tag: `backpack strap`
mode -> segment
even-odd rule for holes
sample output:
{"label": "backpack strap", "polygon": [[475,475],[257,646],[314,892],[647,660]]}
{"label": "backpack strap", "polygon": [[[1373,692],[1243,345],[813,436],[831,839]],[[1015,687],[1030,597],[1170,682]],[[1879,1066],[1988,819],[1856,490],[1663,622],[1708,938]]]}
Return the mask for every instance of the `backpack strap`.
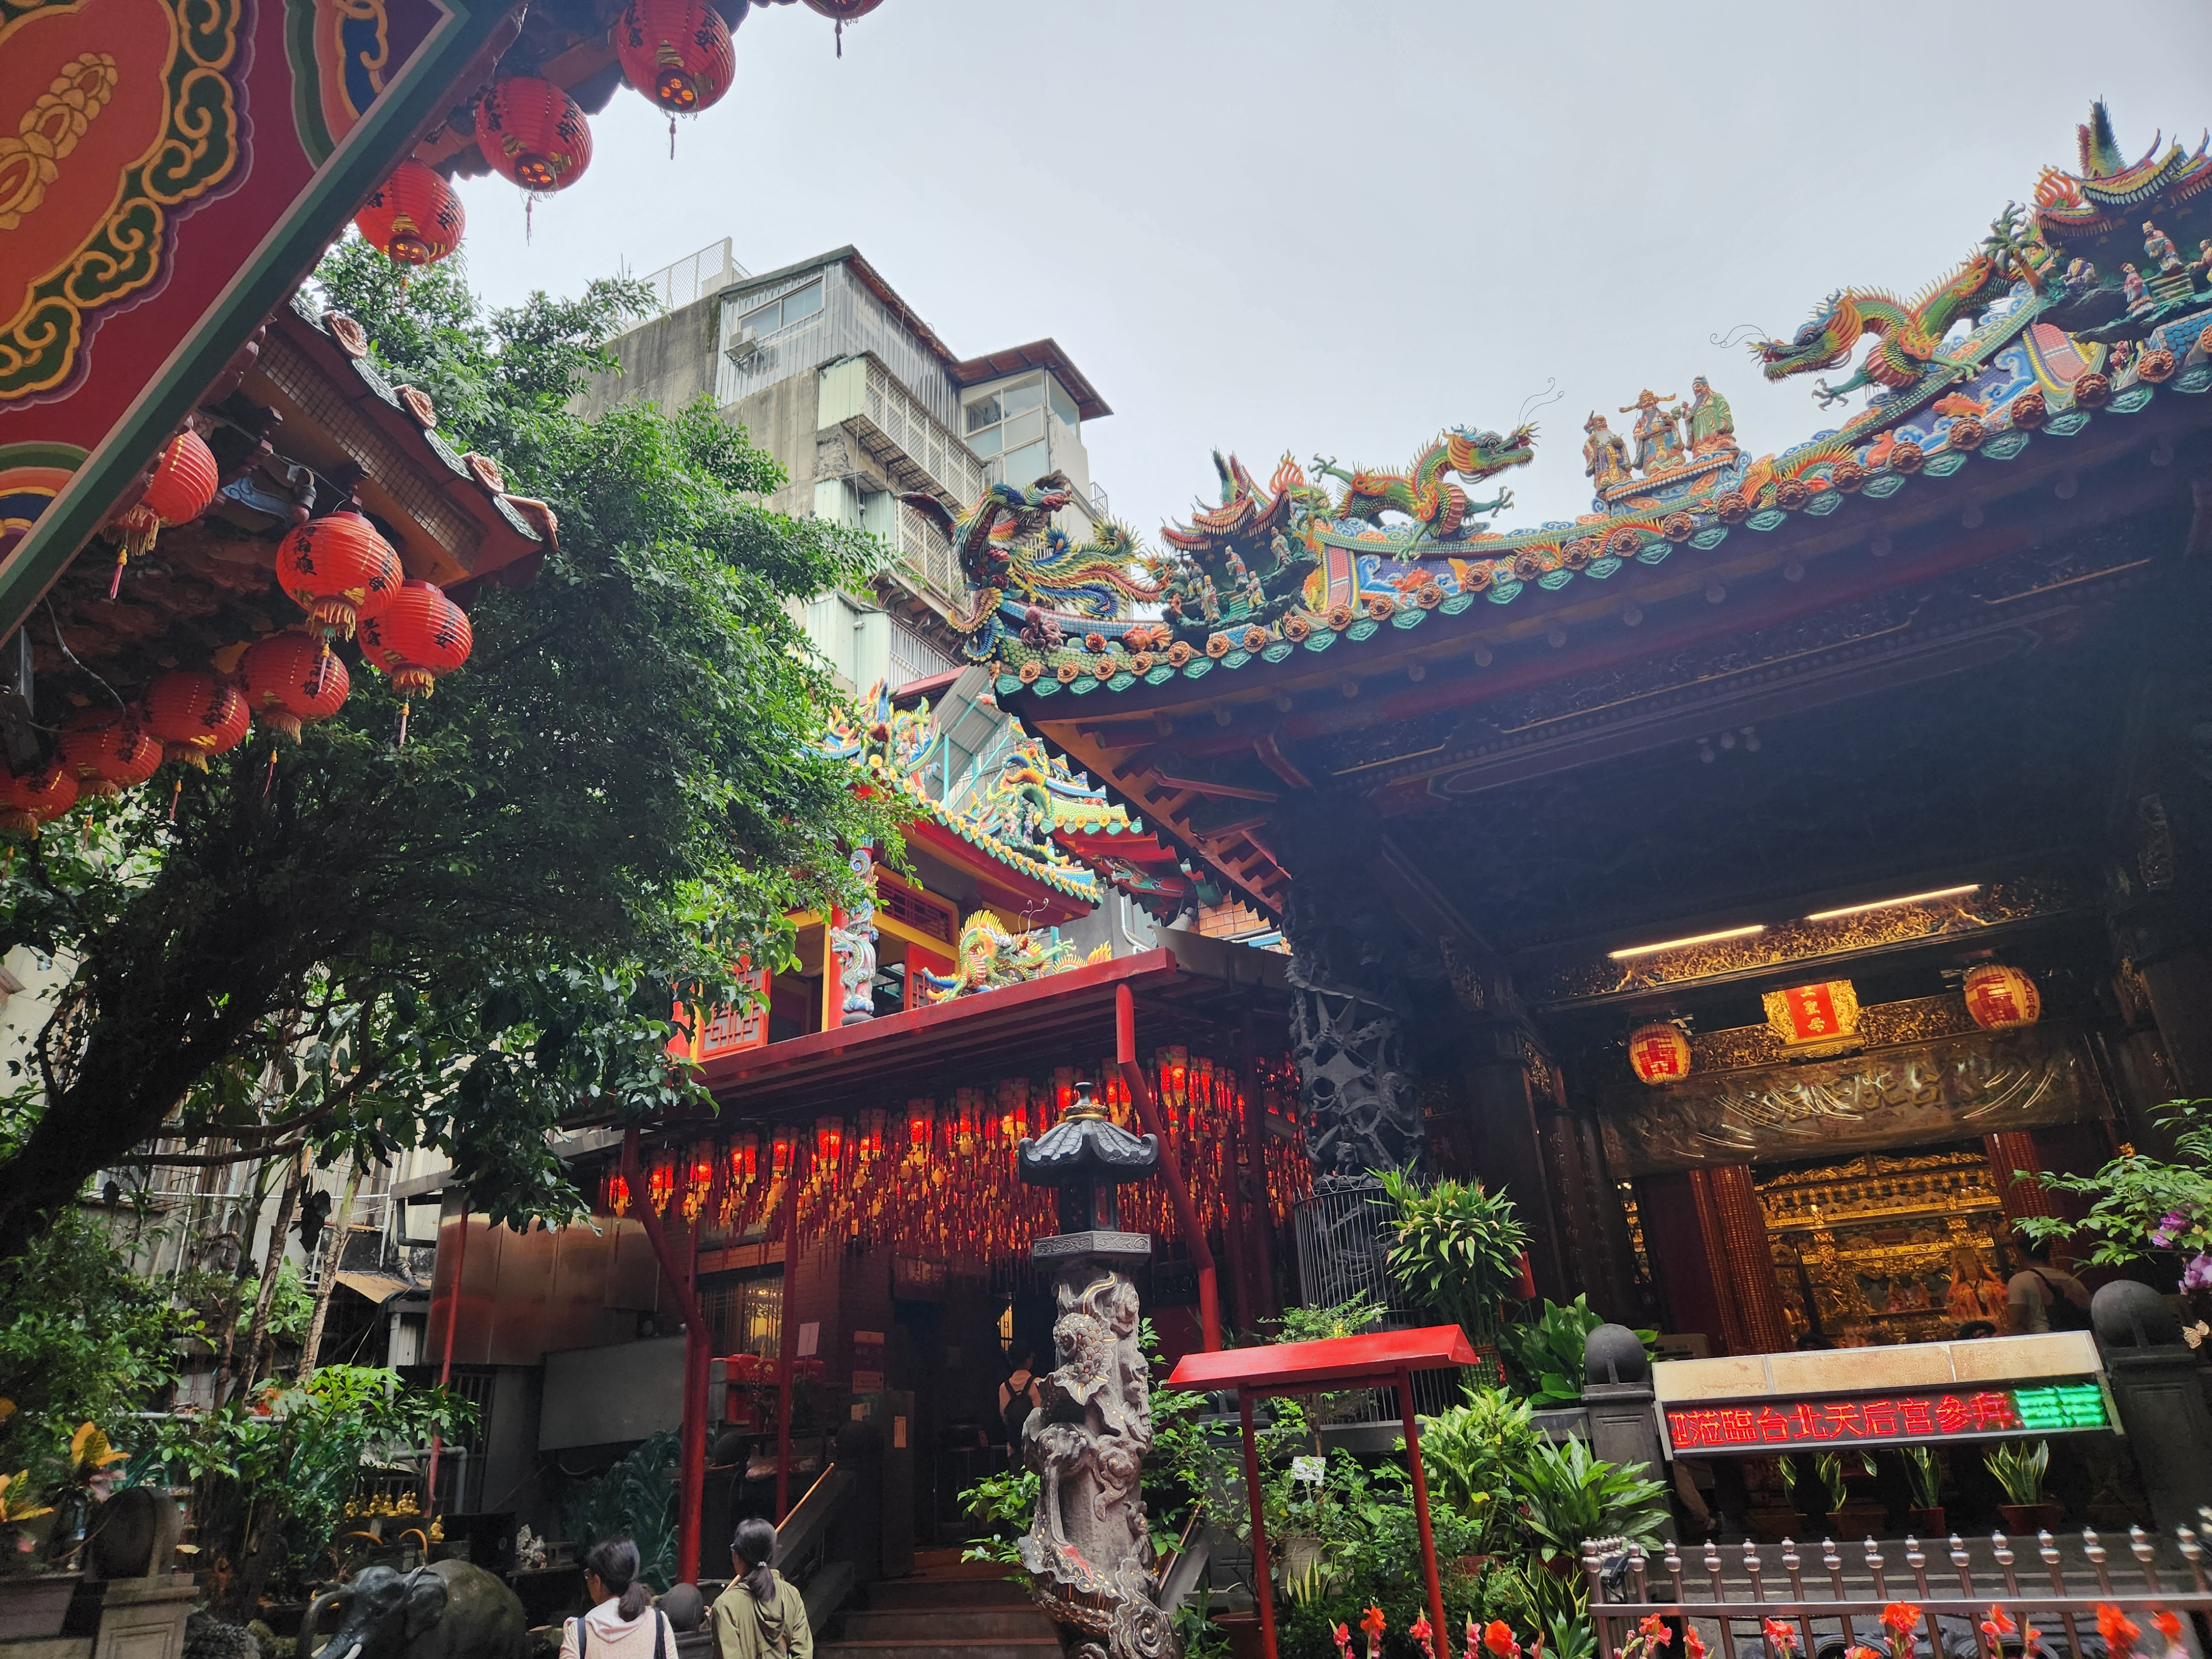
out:
{"label": "backpack strap", "polygon": [[580,1616],[573,1621],[575,1627],[577,1659],[583,1659],[586,1653],[587,1637],[587,1626],[585,1620]]}
{"label": "backpack strap", "polygon": [[654,1610],[656,1623],[655,1643],[655,1659],[670,1659],[669,1649],[672,1632],[672,1626],[665,1614],[656,1607]]}

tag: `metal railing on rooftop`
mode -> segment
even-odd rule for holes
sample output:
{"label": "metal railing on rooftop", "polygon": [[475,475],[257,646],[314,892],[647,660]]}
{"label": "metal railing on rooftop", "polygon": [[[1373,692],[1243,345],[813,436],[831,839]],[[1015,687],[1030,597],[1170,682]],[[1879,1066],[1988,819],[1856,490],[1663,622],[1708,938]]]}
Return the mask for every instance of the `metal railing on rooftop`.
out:
{"label": "metal railing on rooftop", "polygon": [[646,275],[641,280],[652,286],[664,312],[673,312],[752,275],[733,258],[732,239],[726,237],[691,255]]}

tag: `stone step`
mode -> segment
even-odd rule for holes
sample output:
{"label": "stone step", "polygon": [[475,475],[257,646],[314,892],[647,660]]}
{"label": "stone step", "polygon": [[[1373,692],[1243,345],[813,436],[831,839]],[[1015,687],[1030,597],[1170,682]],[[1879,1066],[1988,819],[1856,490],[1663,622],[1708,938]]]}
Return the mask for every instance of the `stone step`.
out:
{"label": "stone step", "polygon": [[842,1614],[842,1639],[853,1641],[883,1640],[920,1636],[934,1642],[1033,1638],[1051,1636],[1052,1626],[1042,1610],[1033,1606],[918,1608],[851,1608]]}
{"label": "stone step", "polygon": [[1050,1659],[1060,1650],[1057,1638],[1050,1634],[1032,1638],[1010,1638],[978,1641],[939,1640],[923,1620],[922,1628],[908,1638],[818,1642],[815,1649],[818,1659]]}
{"label": "stone step", "polygon": [[1034,1606],[1024,1582],[1006,1577],[922,1577],[884,1581],[868,1585],[864,1593],[866,1607],[871,1610],[978,1608]]}

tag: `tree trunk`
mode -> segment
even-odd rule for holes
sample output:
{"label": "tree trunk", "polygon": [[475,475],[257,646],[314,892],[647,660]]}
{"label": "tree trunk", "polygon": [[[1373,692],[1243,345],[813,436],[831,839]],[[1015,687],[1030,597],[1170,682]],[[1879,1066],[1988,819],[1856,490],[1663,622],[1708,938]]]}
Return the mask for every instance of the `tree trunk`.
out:
{"label": "tree trunk", "polygon": [[313,1375],[342,1255],[343,1242],[361,1178],[359,1159],[349,1156],[342,1200],[327,1222],[328,1238],[324,1242],[321,1263],[313,1314],[295,1379],[302,1384]]}
{"label": "tree trunk", "polygon": [[294,1155],[292,1170],[279,1209],[247,1338],[233,1374],[233,1398],[258,1379],[262,1345],[264,1340],[278,1273],[283,1264],[288,1235],[306,1182],[307,1154],[304,1148]]}

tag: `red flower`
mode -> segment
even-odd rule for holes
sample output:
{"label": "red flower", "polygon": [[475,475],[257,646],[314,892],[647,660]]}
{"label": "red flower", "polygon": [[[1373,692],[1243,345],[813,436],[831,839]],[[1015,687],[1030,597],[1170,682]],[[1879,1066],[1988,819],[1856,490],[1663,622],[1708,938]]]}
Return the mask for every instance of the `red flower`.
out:
{"label": "red flower", "polygon": [[1847,1650],[1845,1659],[1881,1659],[1875,1650],[1862,1644],[1853,1646]]}
{"label": "red flower", "polygon": [[1686,1659],[1705,1659],[1706,1645],[1692,1624],[1685,1624],[1685,1650]]}
{"label": "red flower", "polygon": [[1662,1619],[1657,1615],[1647,1615],[1639,1622],[1638,1632],[1649,1648],[1664,1647],[1671,1642],[1671,1632]]}
{"label": "red flower", "polygon": [[1362,1614],[1361,1629],[1370,1637],[1380,1637],[1387,1627],[1385,1616],[1378,1606],[1371,1606]]}
{"label": "red flower", "polygon": [[1350,1654],[1351,1637],[1349,1628],[1346,1624],[1339,1623],[1333,1627],[1332,1636],[1340,1654],[1347,1657]]}
{"label": "red flower", "polygon": [[1796,1652],[1797,1638],[1790,1626],[1784,1621],[1767,1617],[1763,1622],[1763,1631],[1766,1644],[1771,1655],[1790,1655]]}
{"label": "red flower", "polygon": [[1881,1612],[1881,1621],[1884,1627],[1894,1632],[1900,1638],[1911,1636],[1922,1623],[1923,1614],[1917,1607],[1899,1601],[1895,1601],[1887,1605]]}
{"label": "red flower", "polygon": [[1516,1659],[1522,1650],[1508,1626],[1503,1620],[1492,1620],[1482,1632],[1481,1645],[1500,1659]]}
{"label": "red flower", "polygon": [[1424,1614],[1418,1617],[1408,1632],[1431,1659],[1435,1659],[1435,1650],[1432,1639],[1434,1633]]}
{"label": "red flower", "polygon": [[2170,1645],[2178,1645],[2181,1640],[2181,1622],[2177,1615],[2163,1607],[2154,1610],[2151,1616],[2152,1624]]}
{"label": "red flower", "polygon": [[2098,1630],[2105,1643],[2111,1659],[2123,1659],[2133,1651],[2133,1645],[2141,1635],[2141,1630],[2117,1605],[2100,1603],[2095,1609]]}
{"label": "red flower", "polygon": [[2014,1633],[2016,1626],[2010,1616],[1999,1606],[1993,1603],[1981,1626],[1982,1632],[1994,1641],[2000,1636]]}

